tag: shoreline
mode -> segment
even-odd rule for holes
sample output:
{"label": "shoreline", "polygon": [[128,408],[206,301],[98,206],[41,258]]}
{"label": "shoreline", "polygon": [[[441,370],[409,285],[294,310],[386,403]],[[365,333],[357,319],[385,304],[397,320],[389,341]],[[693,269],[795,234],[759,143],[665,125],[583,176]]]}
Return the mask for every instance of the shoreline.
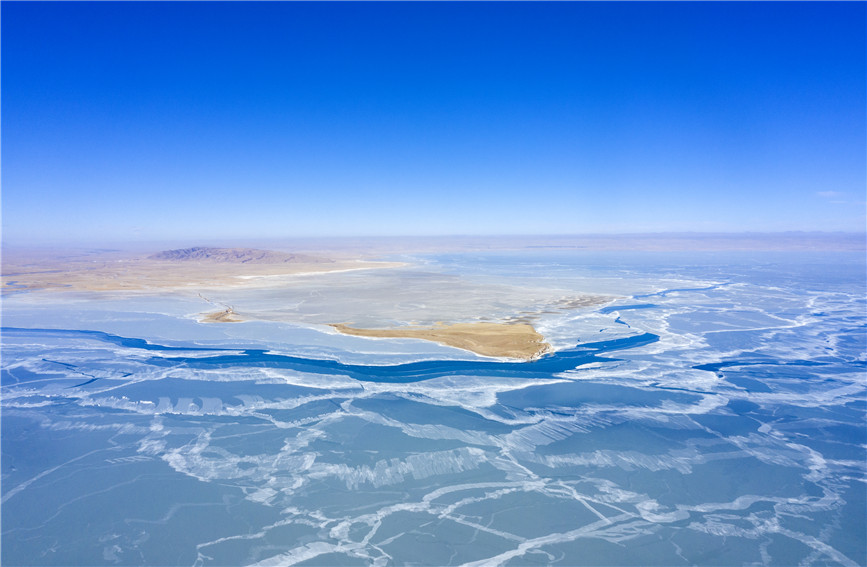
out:
{"label": "shoreline", "polygon": [[239,275],[234,277],[245,281],[286,277],[294,277],[311,276],[324,274],[341,273],[357,271],[362,271],[370,269],[374,269],[397,268],[411,265],[405,262],[367,262],[365,263],[377,265],[331,270],[307,271],[301,272],[282,274],[250,275]]}
{"label": "shoreline", "polygon": [[268,287],[296,277],[307,277],[332,273],[395,268],[409,265],[402,262],[385,262],[344,260],[325,265],[321,263],[273,264],[209,264],[201,263],[179,264],[165,261],[133,260],[129,261],[101,262],[96,265],[79,262],[61,263],[48,266],[29,266],[25,268],[10,269],[10,274],[0,276],[0,292],[4,295],[37,291],[98,292],[160,292],[187,291],[197,288],[245,288]]}

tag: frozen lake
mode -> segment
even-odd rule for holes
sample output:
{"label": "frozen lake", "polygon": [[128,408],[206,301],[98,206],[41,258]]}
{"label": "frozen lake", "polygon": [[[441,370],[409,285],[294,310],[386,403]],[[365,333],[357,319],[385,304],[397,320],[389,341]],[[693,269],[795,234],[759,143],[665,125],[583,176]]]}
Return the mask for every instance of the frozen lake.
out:
{"label": "frozen lake", "polygon": [[[208,307],[193,295],[110,295],[22,292],[3,298],[2,356],[2,565],[538,565],[867,565],[867,468],[865,264],[861,253],[650,253],[538,251],[413,256],[406,268],[299,277],[277,289],[209,291],[207,296],[257,320],[232,324],[201,324],[196,317]],[[419,340],[339,336],[322,323],[352,321],[360,325],[491,319],[528,318],[557,351],[534,362],[502,361]],[[569,309],[569,299],[589,294],[610,296],[604,304]]]}

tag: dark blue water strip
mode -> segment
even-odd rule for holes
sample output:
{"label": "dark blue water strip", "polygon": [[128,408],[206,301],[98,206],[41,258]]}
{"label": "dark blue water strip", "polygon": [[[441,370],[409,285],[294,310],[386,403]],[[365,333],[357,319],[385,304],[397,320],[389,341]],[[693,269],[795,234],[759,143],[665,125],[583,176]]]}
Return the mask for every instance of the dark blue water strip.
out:
{"label": "dark blue water strip", "polygon": [[718,284],[706,287],[698,288],[681,288],[669,289],[647,294],[635,295],[631,297],[634,299],[642,299],[652,297],[666,297],[669,293],[678,292],[709,291],[717,289],[726,284]]}
{"label": "dark blue water strip", "polygon": [[630,305],[622,305],[618,306],[614,305],[601,308],[598,312],[601,314],[608,314],[617,311],[635,310],[644,309],[654,308],[659,306],[653,304],[634,304]]}
{"label": "dark blue water strip", "polygon": [[95,339],[125,347],[150,351],[179,352],[200,351],[232,353],[207,357],[175,357],[167,358],[155,356],[144,361],[150,365],[165,367],[182,365],[189,368],[210,369],[252,367],[285,369],[309,373],[348,376],[360,381],[395,383],[416,382],[444,376],[459,375],[533,378],[549,378],[554,374],[570,370],[587,363],[616,360],[602,355],[615,351],[633,348],[657,342],[658,336],[648,333],[622,338],[582,344],[573,348],[546,355],[536,361],[522,362],[435,360],[383,366],[350,364],[333,360],[311,359],[270,353],[264,349],[245,349],[239,354],[238,349],[205,347],[173,347],[154,344],[142,339],[122,337],[98,331],[57,329],[31,329],[3,327],[1,332],[22,335],[33,334],[63,337]]}

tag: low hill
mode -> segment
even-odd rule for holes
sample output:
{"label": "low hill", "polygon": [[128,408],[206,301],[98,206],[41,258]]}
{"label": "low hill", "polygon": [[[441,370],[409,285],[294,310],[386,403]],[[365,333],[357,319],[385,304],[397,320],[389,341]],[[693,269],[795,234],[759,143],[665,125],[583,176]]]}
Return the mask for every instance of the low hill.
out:
{"label": "low hill", "polygon": [[329,263],[333,260],[321,257],[299,254],[294,254],[257,249],[243,248],[192,247],[192,248],[169,250],[150,255],[148,259],[166,261],[246,264],[274,264],[297,263]]}

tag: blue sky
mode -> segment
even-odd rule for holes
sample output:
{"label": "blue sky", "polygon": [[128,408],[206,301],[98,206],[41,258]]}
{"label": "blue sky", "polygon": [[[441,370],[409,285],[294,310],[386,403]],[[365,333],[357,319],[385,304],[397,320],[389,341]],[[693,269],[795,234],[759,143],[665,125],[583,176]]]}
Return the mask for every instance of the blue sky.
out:
{"label": "blue sky", "polygon": [[865,3],[244,3],[76,3],[2,2],[2,237],[8,242],[240,238],[313,236],[708,231],[864,230],[867,153],[865,77]]}

